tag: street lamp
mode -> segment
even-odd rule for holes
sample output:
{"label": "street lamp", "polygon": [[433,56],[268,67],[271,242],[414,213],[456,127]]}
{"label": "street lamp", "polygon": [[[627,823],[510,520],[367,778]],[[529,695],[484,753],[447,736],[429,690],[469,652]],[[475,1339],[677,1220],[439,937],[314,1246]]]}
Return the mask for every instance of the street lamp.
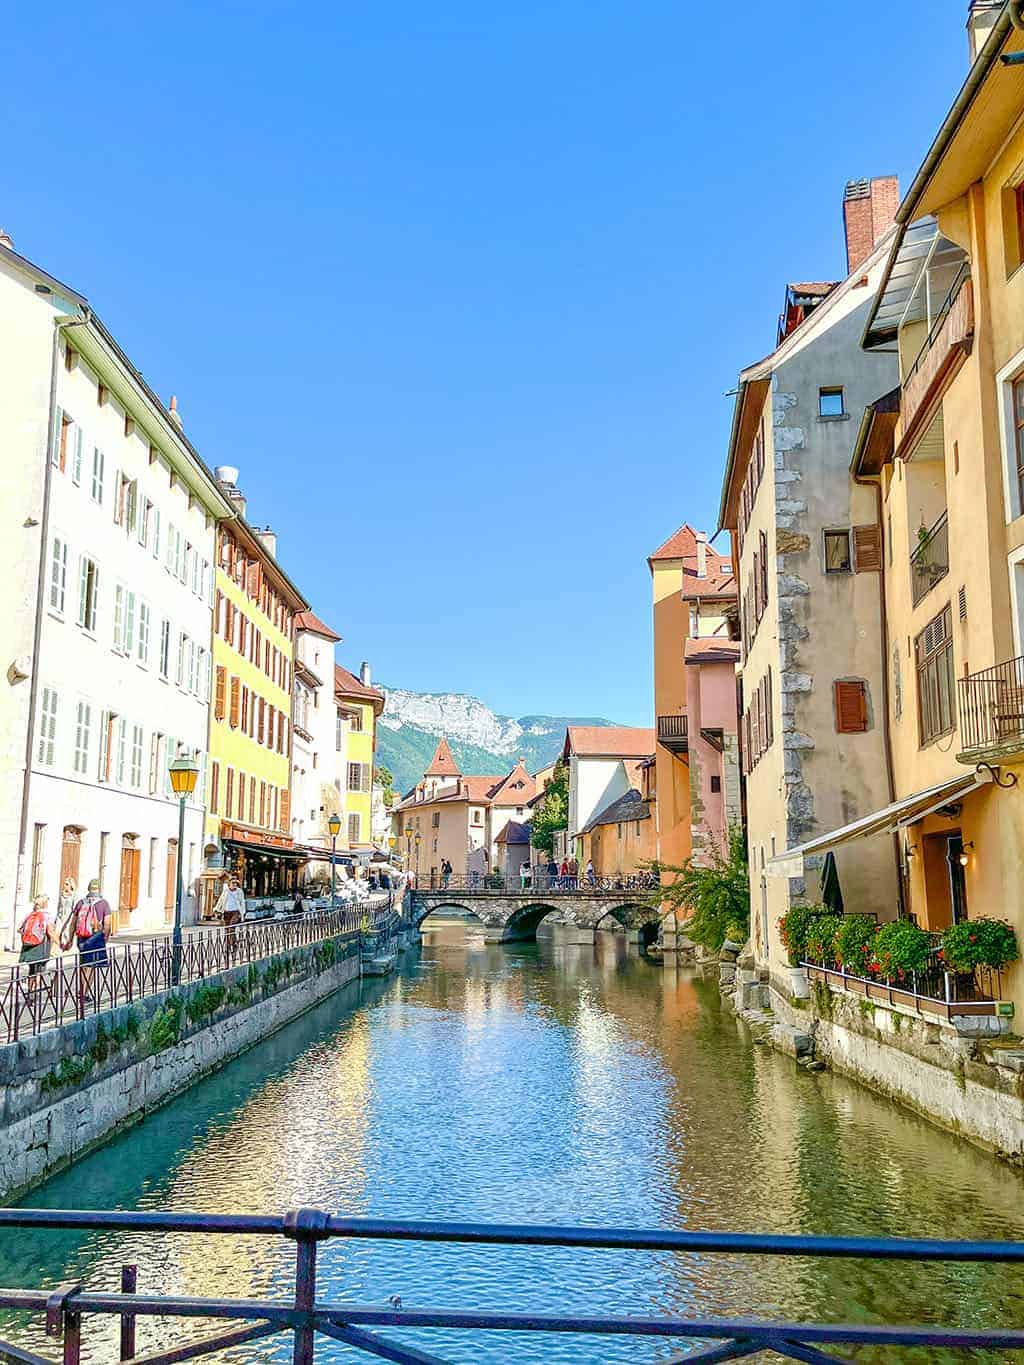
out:
{"label": "street lamp", "polygon": [[195,758],[185,755],[180,755],[169,764],[169,777],[172,789],[179,800],[179,823],[177,851],[175,912],[172,938],[172,986],[180,985],[182,953],[182,914],[184,893],[183,872],[183,863],[185,828],[185,802],[194,792],[199,774],[199,765]]}
{"label": "street lamp", "polygon": [[416,862],[416,881],[418,886],[419,880],[421,836],[418,831],[415,836]]}
{"label": "street lamp", "polygon": [[331,910],[335,910],[336,898],[335,864],[336,858],[336,841],[341,829],[341,819],[337,813],[332,813],[329,817],[327,823],[329,832],[331,836]]}

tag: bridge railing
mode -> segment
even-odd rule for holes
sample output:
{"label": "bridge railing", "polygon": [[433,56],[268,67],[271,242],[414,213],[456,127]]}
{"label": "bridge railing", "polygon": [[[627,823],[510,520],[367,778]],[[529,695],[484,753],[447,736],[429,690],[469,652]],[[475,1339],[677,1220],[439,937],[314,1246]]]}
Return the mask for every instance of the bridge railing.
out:
{"label": "bridge railing", "polygon": [[[280,1299],[173,1296],[159,1291],[165,1272],[162,1256],[148,1272],[154,1288],[138,1292],[139,1266],[122,1267],[122,1293],[94,1290],[77,1283],[31,1288],[0,1288],[0,1308],[44,1317],[46,1334],[61,1345],[63,1365],[81,1365],[87,1334],[90,1359],[112,1360],[110,1350],[92,1343],[119,1326],[119,1359],[166,1365],[245,1345],[248,1362],[272,1359],[250,1347],[262,1339],[289,1336],[294,1365],[313,1365],[317,1339],[341,1342],[366,1355],[408,1365],[445,1365],[445,1359],[388,1333],[438,1329],[472,1333],[466,1343],[474,1359],[497,1359],[507,1332],[637,1338],[636,1359],[667,1361],[654,1340],[691,1348],[670,1358],[677,1365],[739,1360],[770,1350],[787,1360],[833,1365],[839,1358],[825,1349],[843,1345],[873,1347],[872,1358],[899,1361],[918,1346],[952,1348],[957,1352],[1024,1350],[1024,1328],[1004,1325],[981,1327],[967,1304],[968,1324],[827,1323],[746,1317],[739,1318],[615,1313],[509,1311],[462,1303],[456,1308],[409,1305],[396,1296],[384,1302],[334,1302],[317,1297],[318,1245],[332,1238],[515,1247],[550,1247],[753,1257],[798,1257],[805,1262],[840,1257],[854,1262],[889,1261],[1010,1264],[1024,1263],[1024,1243],[772,1235],[531,1225],[456,1223],[350,1218],[307,1207],[282,1215],[222,1215],[193,1213],[0,1209],[0,1228],[129,1231],[140,1234],[230,1235],[287,1238],[297,1246],[291,1295]],[[59,1365],[55,1358],[0,1339],[0,1357],[30,1365]],[[139,1320],[163,1318],[162,1339],[137,1355],[136,1330]],[[486,1305],[494,1287],[489,1275],[480,1286],[480,1302]],[[209,1336],[196,1337],[195,1324],[219,1324]],[[751,1282],[751,1304],[759,1303],[756,1275]],[[572,1282],[565,1284],[566,1305],[576,1297]]]}
{"label": "bridge railing", "polygon": [[546,895],[622,895],[647,896],[657,889],[659,883],[658,874],[647,872],[615,877],[560,874],[534,868],[529,875],[506,876],[500,873],[428,873],[413,874],[412,889],[425,892],[454,891],[484,895],[506,896],[539,893]]}

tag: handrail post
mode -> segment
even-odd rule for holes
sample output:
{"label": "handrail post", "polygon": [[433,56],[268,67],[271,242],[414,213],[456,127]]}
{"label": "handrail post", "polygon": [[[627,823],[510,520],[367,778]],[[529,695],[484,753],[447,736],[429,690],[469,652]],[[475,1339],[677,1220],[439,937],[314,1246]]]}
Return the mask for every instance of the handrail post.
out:
{"label": "handrail post", "polygon": [[[325,1237],[329,1217],[324,1211],[313,1208],[302,1208],[287,1212],[284,1218],[284,1234],[297,1242],[295,1294],[296,1313],[311,1314],[315,1305],[317,1242]],[[294,1328],[293,1365],[314,1365],[315,1325],[310,1319]]]}
{"label": "handrail post", "polygon": [[[136,1319],[134,1313],[121,1313],[120,1322],[120,1349],[119,1360],[122,1362],[134,1359],[136,1351]],[[128,1264],[121,1267],[121,1292],[125,1294],[134,1294],[137,1287],[137,1264]]]}

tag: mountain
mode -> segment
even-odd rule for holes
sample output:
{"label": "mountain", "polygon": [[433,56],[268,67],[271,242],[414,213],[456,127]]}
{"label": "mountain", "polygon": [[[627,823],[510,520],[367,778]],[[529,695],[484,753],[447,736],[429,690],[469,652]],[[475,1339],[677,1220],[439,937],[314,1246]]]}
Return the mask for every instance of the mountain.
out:
{"label": "mountain", "polygon": [[440,736],[448,738],[457,763],[465,775],[504,773],[522,756],[528,771],[534,772],[552,762],[561,750],[567,725],[607,726],[616,722],[590,717],[564,717],[532,715],[517,719],[496,714],[479,699],[465,694],[416,692],[382,686],[387,702],[378,727],[377,761],[392,770],[397,791],[404,793],[419,780],[431,759]]}

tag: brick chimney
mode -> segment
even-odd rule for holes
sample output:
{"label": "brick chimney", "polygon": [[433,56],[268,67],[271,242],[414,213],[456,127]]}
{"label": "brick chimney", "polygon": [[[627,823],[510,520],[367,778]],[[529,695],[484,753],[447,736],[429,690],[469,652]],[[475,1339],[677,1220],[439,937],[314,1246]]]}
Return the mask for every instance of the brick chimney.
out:
{"label": "brick chimney", "polygon": [[847,252],[847,273],[851,275],[871,253],[877,243],[894,221],[899,202],[899,186],[897,176],[888,176],[848,182],[845,189],[843,210]]}

